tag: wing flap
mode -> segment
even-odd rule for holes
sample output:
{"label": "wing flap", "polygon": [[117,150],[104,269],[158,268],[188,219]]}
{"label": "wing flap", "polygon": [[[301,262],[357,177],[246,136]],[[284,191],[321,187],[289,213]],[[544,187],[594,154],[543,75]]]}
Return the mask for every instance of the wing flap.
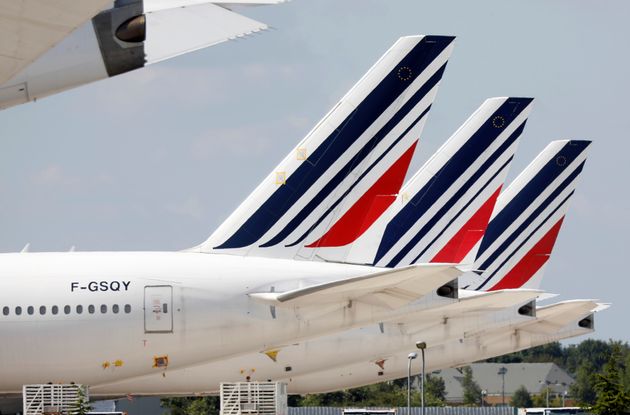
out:
{"label": "wing flap", "polygon": [[147,40],[145,42],[145,51],[148,63],[155,63],[176,56],[267,29],[267,25],[231,11],[223,7],[211,3],[203,2],[197,4],[193,4],[187,7],[163,8],[156,7],[153,11],[146,13]]}
{"label": "wing flap", "polygon": [[381,305],[394,309],[405,305],[427,294],[459,276],[461,272],[451,264],[422,264],[383,271],[342,280],[338,280],[282,293],[254,293],[249,295],[254,299],[279,306],[296,307],[355,301]]}

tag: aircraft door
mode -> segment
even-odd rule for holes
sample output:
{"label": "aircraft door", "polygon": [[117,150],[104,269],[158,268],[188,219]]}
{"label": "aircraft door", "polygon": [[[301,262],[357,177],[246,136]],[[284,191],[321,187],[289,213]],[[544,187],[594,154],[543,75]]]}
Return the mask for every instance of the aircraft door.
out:
{"label": "aircraft door", "polygon": [[159,286],[145,286],[144,301],[144,309],[145,333],[173,333],[173,314],[172,310],[173,296],[172,286],[161,285]]}

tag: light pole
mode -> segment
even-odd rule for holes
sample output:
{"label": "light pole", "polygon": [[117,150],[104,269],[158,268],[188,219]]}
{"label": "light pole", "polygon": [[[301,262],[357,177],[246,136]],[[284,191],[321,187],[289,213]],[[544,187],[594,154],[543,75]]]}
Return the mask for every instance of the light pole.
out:
{"label": "light pole", "polygon": [[425,350],[427,346],[425,342],[416,342],[416,347],[421,350],[422,362],[422,366],[421,389],[421,415],[425,415],[425,387],[424,389],[425,383]]}
{"label": "light pole", "polygon": [[484,407],[485,405],[485,398],[487,394],[487,392],[484,388],[482,391],[481,389],[481,406]]}
{"label": "light pole", "polygon": [[417,353],[413,352],[408,354],[408,374],[407,381],[408,379],[407,390],[407,415],[410,415],[411,401],[410,402],[411,384],[411,364],[412,360],[417,358]]}
{"label": "light pole", "polygon": [[[546,407],[549,408],[549,399],[550,385],[555,384],[553,385],[557,386],[561,385],[558,382],[554,383],[546,380],[543,383],[542,381],[540,382],[545,384],[546,388]],[[564,406],[564,394],[562,403],[563,402],[562,406]],[[556,396],[557,398],[557,393]]]}
{"label": "light pole", "polygon": [[546,393],[546,407],[549,408],[549,389],[550,389],[548,385],[547,384]]}
{"label": "light pole", "polygon": [[568,393],[569,392],[565,390],[562,395],[562,407],[565,407],[565,399]]}
{"label": "light pole", "polygon": [[502,376],[502,406],[505,406],[505,375],[507,372],[507,368],[505,367],[501,367],[498,372],[499,373],[497,374]]}

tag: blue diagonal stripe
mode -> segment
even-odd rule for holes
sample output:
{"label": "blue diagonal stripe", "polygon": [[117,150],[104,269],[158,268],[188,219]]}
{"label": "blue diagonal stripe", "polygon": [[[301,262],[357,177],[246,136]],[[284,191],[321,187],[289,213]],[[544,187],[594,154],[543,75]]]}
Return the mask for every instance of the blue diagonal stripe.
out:
{"label": "blue diagonal stripe", "polygon": [[[292,175],[288,177],[285,185],[279,187],[242,225],[238,230],[216,249],[245,247],[258,241],[300,198],[363,133],[408,87],[451,43],[455,37],[439,36],[425,36],[374,89],[340,125],[337,129],[318,146],[309,157],[307,161],[301,164]],[[403,80],[398,73],[401,67],[411,68]]]}
{"label": "blue diagonal stripe", "polygon": [[[531,204],[537,197],[549,187],[554,180],[562,174],[565,170],[588,146],[591,142],[585,141],[573,140],[564,145],[533,177],[523,188],[490,222],[481,243],[477,258],[481,257],[485,252]],[[500,252],[507,247],[509,243],[518,236],[523,229],[521,225],[498,249],[493,252],[479,269],[485,269]],[[575,177],[583,167],[579,166],[569,177]],[[565,186],[569,183],[565,180],[559,187]],[[551,199],[547,198],[544,203],[550,203]],[[563,159],[564,163],[558,163],[559,158]],[[529,221],[536,219],[530,215]],[[557,194],[557,188],[553,194]]]}
{"label": "blue diagonal stripe", "polygon": [[[566,196],[552,212],[548,214],[541,224],[536,227],[513,251],[496,269],[495,271],[489,274],[481,284],[475,290],[481,290],[497,273],[518,251],[520,249],[525,245],[541,227],[545,225],[554,214],[565,204],[566,204],[573,194],[574,194],[575,190],[573,190]],[[484,276],[488,272],[480,271],[482,272],[477,271],[479,275]]]}
{"label": "blue diagonal stripe", "polygon": [[[498,248],[491,253],[488,257],[481,265],[476,267],[480,270],[486,270],[497,258],[501,253],[505,252],[508,248],[520,235],[524,233],[527,229],[544,211],[577,177],[581,172],[585,163],[583,161],[566,179],[562,181],[558,187],[524,220],[522,224],[518,226],[506,240],[502,242]],[[530,201],[527,205],[519,209],[516,205],[511,207],[509,203],[506,207],[511,212],[515,212],[511,216],[516,219],[531,203],[538,195],[544,191],[546,187],[538,189],[537,193]],[[491,231],[491,237],[496,241],[496,232],[500,231],[495,224],[490,230],[493,220],[488,227],[486,234]],[[507,211],[504,208],[501,212]],[[553,161],[555,164],[555,157]],[[502,230],[505,232],[506,228]]]}
{"label": "blue diagonal stripe", "polygon": [[[512,98],[505,101],[454,154],[429,181],[423,188],[419,190],[392,220],[387,225],[373,263],[378,263],[383,257],[433,205],[483,153],[495,140],[531,102],[532,98]],[[413,243],[409,243],[389,262],[388,266],[395,266],[413,247],[417,242],[424,237],[439,218],[437,214],[413,237]],[[496,118],[501,117],[505,122],[497,129]]]}
{"label": "blue diagonal stripe", "polygon": [[[521,135],[527,122],[525,120],[510,136],[454,194],[408,243],[399,254],[398,253],[386,267],[393,267],[397,266],[407,253],[417,246],[422,237],[427,234],[448,211],[456,204],[475,183],[507,150]],[[446,229],[445,227],[434,239],[421,248],[421,251],[411,263],[415,263],[433,244]],[[499,172],[509,164],[513,157],[510,158],[483,187],[485,188]],[[447,227],[459,216],[460,211],[455,218],[453,218]],[[476,196],[465,206],[472,202]],[[482,187],[478,194],[484,189]]]}

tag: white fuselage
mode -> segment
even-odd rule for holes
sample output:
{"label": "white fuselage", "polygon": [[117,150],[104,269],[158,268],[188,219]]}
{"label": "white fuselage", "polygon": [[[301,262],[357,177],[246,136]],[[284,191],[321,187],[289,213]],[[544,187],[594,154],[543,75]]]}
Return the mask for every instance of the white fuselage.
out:
{"label": "white fuselage", "polygon": [[[453,341],[473,337],[476,331],[501,328],[532,319],[518,315],[515,308],[501,312],[468,312],[446,323],[439,310],[447,311],[447,305],[416,312],[399,319],[400,323],[388,323],[355,329],[277,348],[272,359],[264,353],[257,352],[171,371],[164,377],[154,374],[91,387],[91,393],[96,395],[135,394],[187,395],[203,393],[218,393],[220,382],[253,380],[258,381],[274,380],[287,382],[289,393],[309,393],[320,392],[327,379],[333,379],[344,374],[348,366],[364,367],[367,378],[355,376],[341,388],[351,387],[386,379],[402,377],[390,362],[397,354],[406,355],[415,349],[415,343],[421,338],[435,350]],[[461,350],[456,354],[445,355],[441,364],[449,365],[466,358],[471,351]],[[318,373],[326,373],[320,380]],[[377,366],[380,361],[384,367]]]}
{"label": "white fuselage", "polygon": [[[383,309],[367,305],[341,308],[304,321],[295,310],[279,309],[272,314],[270,306],[256,302],[246,294],[255,292],[285,291],[324,282],[377,272],[378,268],[348,265],[187,253],[22,253],[0,255],[0,338],[4,339],[0,353],[0,393],[18,392],[23,384],[53,382],[74,382],[93,385],[179,368],[249,352],[264,350],[270,345],[287,343],[379,321]],[[168,357],[168,367],[154,367],[159,357]]]}

